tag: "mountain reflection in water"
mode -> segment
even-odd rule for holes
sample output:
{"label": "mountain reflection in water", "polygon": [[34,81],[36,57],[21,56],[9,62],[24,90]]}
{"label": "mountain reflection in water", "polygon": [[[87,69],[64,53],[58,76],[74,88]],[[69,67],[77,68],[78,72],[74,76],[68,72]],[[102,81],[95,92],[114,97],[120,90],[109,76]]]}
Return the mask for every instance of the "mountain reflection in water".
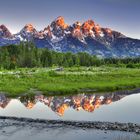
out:
{"label": "mountain reflection in water", "polygon": [[[38,102],[42,103],[47,106],[53,111],[60,116],[63,116],[65,112],[68,108],[71,108],[77,111],[83,110],[89,112],[94,112],[94,110],[99,108],[99,107],[103,105],[107,105],[120,100],[126,96],[127,96],[127,94],[119,93],[112,93],[108,94],[83,94],[67,96],[47,96],[49,97],[42,95],[33,95],[35,96],[26,95],[22,96],[16,99],[18,100],[28,109],[32,109]],[[8,98],[4,95],[0,95],[0,108],[1,108],[5,109],[12,99]]]}

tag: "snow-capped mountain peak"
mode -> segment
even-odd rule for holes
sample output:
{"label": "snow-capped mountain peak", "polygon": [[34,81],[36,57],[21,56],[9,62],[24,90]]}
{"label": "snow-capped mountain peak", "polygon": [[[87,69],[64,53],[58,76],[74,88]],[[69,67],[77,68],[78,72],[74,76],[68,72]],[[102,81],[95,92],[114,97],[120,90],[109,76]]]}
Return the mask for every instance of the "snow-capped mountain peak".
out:
{"label": "snow-capped mountain peak", "polygon": [[12,38],[13,36],[12,35],[6,26],[2,24],[1,26],[0,24],[0,37],[8,38]]}
{"label": "snow-capped mountain peak", "polygon": [[82,23],[78,21],[71,25],[69,25],[65,22],[64,17],[60,16],[59,17],[55,19],[52,23],[42,30],[41,31],[37,31],[32,24],[26,24],[22,30],[18,33],[14,35],[10,33],[10,32],[5,25],[0,25],[0,46],[3,46],[11,44],[19,44],[21,40],[22,41],[33,41],[36,45],[37,47],[42,48],[48,48],[56,51],[63,52],[67,52],[69,51],[74,53],[81,52],[86,52],[90,54],[96,55],[100,57],[123,57],[140,56],[140,40],[130,38],[117,31],[115,31],[109,28],[104,28],[90,19],[83,23]]}
{"label": "snow-capped mountain peak", "polygon": [[62,28],[63,29],[64,29],[68,28],[68,24],[65,23],[64,17],[60,16],[58,18],[57,17],[53,23],[57,26]]}
{"label": "snow-capped mountain peak", "polygon": [[25,30],[27,32],[35,32],[36,30],[33,26],[32,24],[26,24],[24,28],[22,29]]}
{"label": "snow-capped mountain peak", "polygon": [[85,24],[84,22],[82,26],[83,34],[86,36],[90,36],[95,37],[95,31],[94,33],[93,29],[95,26],[95,24],[93,20],[89,20],[85,22]]}
{"label": "snow-capped mountain peak", "polygon": [[5,25],[0,25],[0,46],[10,45],[11,44],[19,44],[20,43],[20,39],[15,37],[9,30]]}
{"label": "snow-capped mountain peak", "polygon": [[14,36],[21,38],[20,39],[22,40],[29,41],[33,40],[33,38],[37,33],[37,31],[32,24],[26,24],[22,30]]}

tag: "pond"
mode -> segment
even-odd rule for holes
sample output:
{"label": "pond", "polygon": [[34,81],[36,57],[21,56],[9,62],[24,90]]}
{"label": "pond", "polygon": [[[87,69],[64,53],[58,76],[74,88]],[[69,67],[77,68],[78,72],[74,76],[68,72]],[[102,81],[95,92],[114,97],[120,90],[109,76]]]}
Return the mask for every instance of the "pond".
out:
{"label": "pond", "polygon": [[54,120],[64,120],[85,121],[100,121],[119,122],[128,123],[126,122],[139,123],[140,125],[140,108],[139,110],[140,102],[140,93],[117,92],[116,92],[112,93],[98,94],[85,94],[62,96],[55,96],[33,95],[35,96],[24,95],[20,97],[14,98],[8,98],[4,95],[0,94],[0,116],[6,116],[23,117],[32,118],[37,119],[35,118]]}

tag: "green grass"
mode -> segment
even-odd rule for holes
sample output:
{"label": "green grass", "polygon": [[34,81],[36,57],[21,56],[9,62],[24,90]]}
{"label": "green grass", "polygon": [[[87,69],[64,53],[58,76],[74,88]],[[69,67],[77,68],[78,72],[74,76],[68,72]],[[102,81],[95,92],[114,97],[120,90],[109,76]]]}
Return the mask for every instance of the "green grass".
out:
{"label": "green grass", "polygon": [[51,70],[51,68],[46,68],[22,69],[17,69],[12,71],[8,71],[6,70],[0,71],[0,91],[7,93],[7,95],[12,96],[16,96],[20,94],[26,93],[34,89],[38,91],[42,91],[44,95],[45,94],[57,94],[61,95],[66,94],[70,94],[84,92],[103,92],[121,90],[132,89],[140,87],[140,69],[119,68],[105,67],[89,67],[91,68],[83,67],[74,67],[72,68],[65,68],[64,71],[60,72],[56,72]]}

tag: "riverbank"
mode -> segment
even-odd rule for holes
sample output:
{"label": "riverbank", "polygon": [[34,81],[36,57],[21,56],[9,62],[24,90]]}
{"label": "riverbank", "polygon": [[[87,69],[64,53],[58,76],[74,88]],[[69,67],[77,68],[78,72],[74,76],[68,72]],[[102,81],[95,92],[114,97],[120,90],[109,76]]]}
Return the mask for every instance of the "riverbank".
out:
{"label": "riverbank", "polygon": [[55,94],[60,95],[72,94],[81,93],[85,93],[83,92],[89,93],[106,92],[117,91],[133,89],[138,88],[140,87],[140,70],[138,69],[123,68],[103,67],[73,67],[71,68],[44,68],[22,69],[10,70],[12,71],[5,70],[1,70],[0,73],[0,91],[5,93],[9,96],[18,96],[24,93],[32,93],[35,91],[39,91],[45,95]]}
{"label": "riverbank", "polygon": [[102,130],[106,132],[110,130],[113,131],[134,132],[132,133],[140,134],[140,124],[129,123],[109,122],[97,122],[79,121],[70,121],[54,120],[50,120],[36,119],[24,118],[8,117],[0,116],[0,127],[3,128],[11,126],[18,126],[16,127],[23,126],[21,127],[27,126],[32,127],[30,128],[36,127],[36,129],[38,129],[43,130],[41,129],[50,127],[55,128],[69,128],[67,127],[74,128],[89,129]]}
{"label": "riverbank", "polygon": [[[70,126],[63,126],[65,127],[58,125],[45,125],[45,128],[43,123],[32,123],[26,124],[22,122],[12,121],[9,120],[8,122],[3,122],[10,125],[8,125],[6,126],[1,128],[0,131],[0,140],[14,140],[18,139],[23,140],[27,139],[30,140],[52,140],[57,138],[57,140],[65,140],[65,139],[69,140],[73,139],[74,140],[86,140],[84,139],[93,140],[94,137],[94,140],[105,140],[103,139],[110,140],[139,140],[140,138],[140,136],[136,134],[128,132],[114,131],[108,131],[93,129],[82,128],[78,128]],[[2,120],[1,119],[0,122],[0,126],[2,122]]]}

